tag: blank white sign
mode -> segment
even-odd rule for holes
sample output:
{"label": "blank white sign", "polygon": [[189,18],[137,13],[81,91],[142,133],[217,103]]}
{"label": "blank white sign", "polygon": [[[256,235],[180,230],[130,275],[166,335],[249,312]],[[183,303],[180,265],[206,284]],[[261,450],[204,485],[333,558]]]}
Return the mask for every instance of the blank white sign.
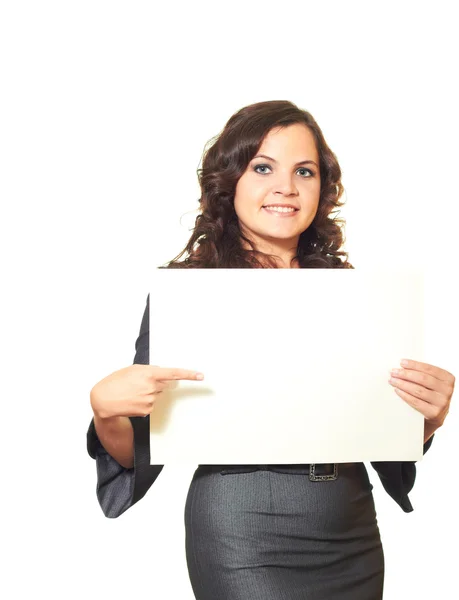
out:
{"label": "blank white sign", "polygon": [[423,361],[423,313],[424,275],[419,271],[328,269],[158,269],[153,272],[150,296],[150,364],[196,370],[204,373],[204,381],[171,381],[171,386],[158,396],[150,418],[151,464],[276,464],[420,460],[423,455],[423,416],[399,397],[388,382],[390,369],[400,367],[401,358]]}

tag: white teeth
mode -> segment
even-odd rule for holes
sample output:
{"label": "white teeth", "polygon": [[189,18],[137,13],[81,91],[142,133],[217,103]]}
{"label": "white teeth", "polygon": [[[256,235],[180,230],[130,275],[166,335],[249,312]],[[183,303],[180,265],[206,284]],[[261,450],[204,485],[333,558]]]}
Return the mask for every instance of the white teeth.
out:
{"label": "white teeth", "polygon": [[284,207],[264,207],[268,210],[280,212],[294,212],[295,210],[294,208]]}

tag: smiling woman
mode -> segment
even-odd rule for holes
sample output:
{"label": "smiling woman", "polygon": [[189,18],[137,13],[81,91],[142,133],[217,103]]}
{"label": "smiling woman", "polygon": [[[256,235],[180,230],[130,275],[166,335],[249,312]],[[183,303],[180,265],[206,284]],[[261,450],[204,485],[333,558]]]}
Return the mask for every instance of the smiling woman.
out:
{"label": "smiling woman", "polygon": [[[364,463],[310,465],[199,465],[192,478],[185,505],[186,557],[192,588],[198,600],[232,598],[258,600],[302,599],[381,600],[383,591],[384,559],[372,491]],[[205,155],[199,175],[201,211],[188,244],[178,256],[162,268],[353,268],[343,247],[342,220],[333,217],[334,210],[343,204],[340,166],[312,115],[287,101],[268,101],[245,107],[230,118],[222,132]],[[97,462],[99,501],[107,517],[117,517],[143,497],[159,475],[163,466],[150,464],[149,436],[150,418],[157,397],[171,379],[196,379],[198,374],[182,369],[149,366],[149,296],[136,343],[135,364],[114,373],[95,385],[91,393],[95,417],[88,431],[88,451]],[[441,425],[446,415],[455,381],[451,374],[435,367],[410,361],[396,385],[402,398],[422,412],[432,425],[426,428],[424,453],[430,448],[434,429]],[[413,510],[408,495],[415,482],[416,470],[415,462],[376,462],[372,463],[386,491],[405,512]]]}
{"label": "smiling woman", "polygon": [[[315,137],[307,125],[299,123],[273,129],[264,137],[260,149],[264,154],[257,154],[237,183],[234,201],[234,207],[242,233],[255,242],[258,249],[267,254],[276,254],[280,261],[280,265],[287,268],[292,264],[299,267],[296,256],[300,235],[307,230],[316,216],[320,201],[321,181],[320,172],[317,166],[319,161]],[[297,156],[307,155],[309,158],[295,162]],[[260,157],[269,160],[270,164],[260,163]],[[315,165],[314,170],[301,165]]]}
{"label": "smiling woman", "polygon": [[[336,157],[327,144],[319,126],[311,114],[286,101],[269,101],[254,104],[243,108],[230,118],[220,136],[205,154],[198,176],[202,192],[200,203],[201,213],[196,219],[195,228],[184,250],[167,264],[168,268],[290,268],[353,268],[347,259],[348,255],[342,248],[344,221],[332,214],[345,203],[340,199],[344,191],[341,181],[341,170]],[[286,207],[294,208],[295,212],[287,211]],[[280,207],[275,211],[266,207]],[[186,252],[187,258],[180,260]]]}

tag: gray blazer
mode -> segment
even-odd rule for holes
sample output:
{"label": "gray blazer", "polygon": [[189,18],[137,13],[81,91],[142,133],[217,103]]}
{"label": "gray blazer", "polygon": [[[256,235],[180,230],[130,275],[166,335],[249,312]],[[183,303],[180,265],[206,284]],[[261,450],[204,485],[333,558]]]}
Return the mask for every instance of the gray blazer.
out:
{"label": "gray blazer", "polygon": [[[92,419],[87,434],[87,452],[96,461],[97,479],[96,494],[104,515],[109,518],[116,518],[137,502],[143,498],[162,470],[164,465],[151,465],[149,445],[150,416],[145,417],[130,417],[134,433],[134,467],[129,469],[123,467],[105,451],[99,440]],[[408,496],[415,482],[416,472],[415,462],[392,462],[371,462],[372,467],[376,470],[385,490],[405,512],[412,512],[413,508]],[[148,295],[138,337],[135,344],[134,364],[149,364],[149,295]],[[248,472],[256,470],[256,464],[233,468],[233,472]],[[424,455],[432,444],[433,436],[424,445]]]}

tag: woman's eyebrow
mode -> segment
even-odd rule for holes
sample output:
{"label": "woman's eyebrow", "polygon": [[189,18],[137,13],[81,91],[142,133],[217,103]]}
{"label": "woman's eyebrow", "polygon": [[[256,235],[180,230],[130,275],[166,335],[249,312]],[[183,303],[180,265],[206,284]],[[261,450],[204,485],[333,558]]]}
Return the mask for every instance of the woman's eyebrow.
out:
{"label": "woman's eyebrow", "polygon": [[[297,166],[303,164],[313,164],[317,167],[318,167],[316,163],[314,161],[310,160],[304,160],[299,162],[298,162],[293,166]],[[275,163],[279,162],[275,159],[266,155],[260,154],[256,156],[253,158],[264,158],[272,161]]]}

